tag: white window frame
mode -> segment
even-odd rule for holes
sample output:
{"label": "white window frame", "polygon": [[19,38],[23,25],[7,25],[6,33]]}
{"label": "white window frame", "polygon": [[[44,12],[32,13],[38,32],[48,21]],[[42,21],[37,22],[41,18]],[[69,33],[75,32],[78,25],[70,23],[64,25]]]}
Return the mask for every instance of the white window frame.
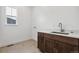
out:
{"label": "white window frame", "polygon": [[[17,13],[17,9],[12,7],[5,7],[5,13],[6,19],[5,24],[8,25],[17,25]],[[8,14],[7,16],[8,12],[7,14],[7,8],[11,8],[10,12],[12,17],[13,15],[12,16],[13,11],[11,11],[15,9],[16,11],[13,13],[16,13],[16,17],[15,15],[16,19],[15,17],[16,24],[8,24],[7,19]]]}

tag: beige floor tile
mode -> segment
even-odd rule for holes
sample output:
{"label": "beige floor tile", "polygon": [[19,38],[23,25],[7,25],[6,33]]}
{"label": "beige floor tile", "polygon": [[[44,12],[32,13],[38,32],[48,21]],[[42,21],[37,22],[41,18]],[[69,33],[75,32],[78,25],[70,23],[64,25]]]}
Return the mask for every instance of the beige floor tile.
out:
{"label": "beige floor tile", "polygon": [[0,48],[0,53],[41,53],[39,49],[37,47],[37,42],[33,40],[26,40],[28,41],[21,42],[9,47],[6,47]]}

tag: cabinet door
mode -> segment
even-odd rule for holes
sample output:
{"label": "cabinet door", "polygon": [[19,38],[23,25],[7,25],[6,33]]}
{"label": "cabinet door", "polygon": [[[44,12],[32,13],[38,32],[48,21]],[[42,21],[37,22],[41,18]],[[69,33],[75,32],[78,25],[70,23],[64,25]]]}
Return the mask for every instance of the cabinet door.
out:
{"label": "cabinet door", "polygon": [[50,52],[52,53],[56,53],[57,51],[54,46],[55,45],[54,42],[55,42],[52,38],[50,41]]}
{"label": "cabinet door", "polygon": [[44,40],[45,38],[45,52],[50,53],[51,51],[51,45],[50,47],[51,40],[49,38],[45,37]]}
{"label": "cabinet door", "polygon": [[45,37],[44,40],[45,38],[45,52],[49,53],[53,53],[57,52],[57,51],[54,46],[54,40],[50,38]]}
{"label": "cabinet door", "polygon": [[79,46],[74,46],[74,53],[79,53]]}
{"label": "cabinet door", "polygon": [[63,49],[64,53],[74,53],[74,46],[70,44],[64,43],[63,45]]}
{"label": "cabinet door", "polygon": [[52,53],[62,53],[63,51],[63,43],[60,42],[49,38],[45,37],[45,52]]}
{"label": "cabinet door", "polygon": [[38,33],[38,47],[42,52],[46,51],[44,49],[44,38],[43,33]]}
{"label": "cabinet door", "polygon": [[62,42],[58,41],[55,41],[54,45],[55,44],[54,46],[58,54],[59,53],[73,53],[74,51],[74,46],[73,45]]}
{"label": "cabinet door", "polygon": [[63,43],[59,41],[54,41],[54,49],[55,53],[63,53]]}

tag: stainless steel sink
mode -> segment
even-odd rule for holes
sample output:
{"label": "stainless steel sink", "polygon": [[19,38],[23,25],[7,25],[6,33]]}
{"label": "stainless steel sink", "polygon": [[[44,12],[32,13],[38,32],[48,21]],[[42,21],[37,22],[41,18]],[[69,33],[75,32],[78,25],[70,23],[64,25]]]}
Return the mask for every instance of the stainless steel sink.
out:
{"label": "stainless steel sink", "polygon": [[68,35],[70,33],[60,32],[59,32],[54,31],[50,33],[62,34]]}

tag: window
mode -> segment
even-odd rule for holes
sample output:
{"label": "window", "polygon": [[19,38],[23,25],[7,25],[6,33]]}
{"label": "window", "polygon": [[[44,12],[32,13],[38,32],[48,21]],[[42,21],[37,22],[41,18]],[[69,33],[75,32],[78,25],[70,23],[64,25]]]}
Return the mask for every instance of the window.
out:
{"label": "window", "polygon": [[17,13],[15,8],[10,7],[6,7],[6,16],[7,20],[6,23],[9,24],[16,24],[16,15],[17,17],[16,13]]}

